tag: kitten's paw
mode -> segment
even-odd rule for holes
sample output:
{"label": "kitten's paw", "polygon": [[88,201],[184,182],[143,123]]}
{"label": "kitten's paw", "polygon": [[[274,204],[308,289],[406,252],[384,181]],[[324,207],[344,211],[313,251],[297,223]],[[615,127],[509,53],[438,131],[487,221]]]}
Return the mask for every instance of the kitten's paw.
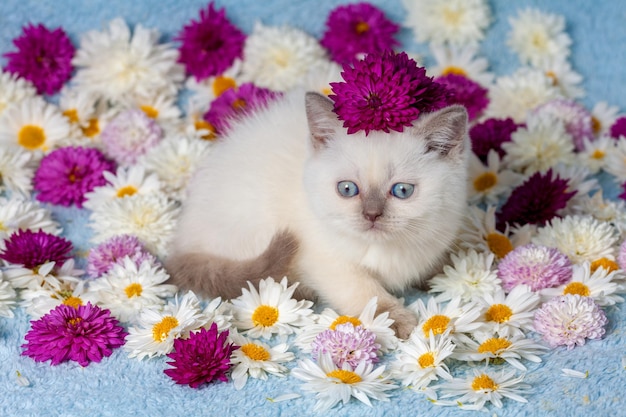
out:
{"label": "kitten's paw", "polygon": [[379,306],[379,312],[388,311],[390,318],[395,321],[391,326],[398,338],[404,340],[408,339],[412,332],[418,324],[418,319],[415,313],[400,305],[384,306]]}

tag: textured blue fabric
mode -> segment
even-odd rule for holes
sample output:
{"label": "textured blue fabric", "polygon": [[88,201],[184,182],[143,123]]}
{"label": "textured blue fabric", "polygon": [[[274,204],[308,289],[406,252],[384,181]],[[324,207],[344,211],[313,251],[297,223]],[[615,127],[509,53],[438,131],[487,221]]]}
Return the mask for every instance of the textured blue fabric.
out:
{"label": "textured blue fabric", "polygon": [[[24,336],[29,326],[27,317],[19,310],[13,319],[0,318],[0,416],[244,416],[309,416],[315,401],[311,396],[281,403],[273,403],[267,399],[291,392],[300,393],[300,382],[292,378],[270,377],[268,381],[250,380],[244,389],[236,391],[231,384],[217,383],[196,390],[175,385],[164,373],[165,359],[144,360],[128,359],[121,349],[101,363],[82,368],[75,364],[64,364],[54,367],[20,356]],[[544,356],[541,364],[530,364],[526,381],[534,387],[528,405],[505,400],[505,409],[496,411],[497,415],[518,416],[626,416],[626,371],[622,362],[626,349],[626,305],[606,308],[609,320],[606,337],[570,351],[557,349]],[[584,76],[587,95],[583,101],[588,107],[601,100],[626,110],[624,89],[626,54],[626,3],[621,0],[590,1],[586,0],[521,1],[491,0],[494,21],[481,48],[497,75],[510,74],[518,65],[516,58],[505,46],[504,39],[509,27],[508,17],[515,15],[517,9],[529,6],[564,15],[573,41],[572,66]],[[207,4],[207,0],[139,0],[1,0],[0,5],[0,54],[12,50],[11,40],[20,34],[22,25],[29,22],[42,23],[51,28],[62,26],[77,44],[80,34],[88,30],[102,28],[114,17],[121,16],[131,25],[138,23],[161,30],[165,39],[170,39]],[[280,0],[222,0],[215,3],[226,8],[228,18],[247,33],[257,19],[268,25],[290,24],[319,37],[329,11],[345,1],[331,0],[300,1]],[[326,414],[336,416],[439,416],[472,415],[476,413],[434,406],[424,398],[408,390],[396,390],[389,403],[374,402],[373,409],[355,401]],[[50,207],[64,225],[65,233],[74,243],[78,253],[89,248],[89,231],[86,225],[87,213],[81,210]],[[405,11],[398,0],[374,0],[394,21],[401,22]],[[403,29],[400,38],[407,51],[427,54],[427,46],[415,44],[409,29]],[[587,379],[566,378],[560,374],[563,367],[590,372]],[[30,388],[17,385],[16,370],[31,381]]]}

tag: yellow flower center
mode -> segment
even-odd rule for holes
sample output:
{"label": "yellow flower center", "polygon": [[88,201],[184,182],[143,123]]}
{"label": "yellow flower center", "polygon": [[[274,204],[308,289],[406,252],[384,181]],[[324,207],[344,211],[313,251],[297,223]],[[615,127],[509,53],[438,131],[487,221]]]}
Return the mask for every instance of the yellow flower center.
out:
{"label": "yellow flower center", "polygon": [[340,369],[327,373],[327,377],[339,379],[342,383],[347,384],[353,384],[361,382],[362,378],[357,374],[351,371],[347,370],[338,370]]}
{"label": "yellow flower center", "polygon": [[118,190],[116,194],[118,198],[121,198],[134,195],[138,190],[137,189],[137,188],[131,185],[126,185]]}
{"label": "yellow flower center", "polygon": [[599,134],[602,128],[602,124],[598,118],[594,116],[592,116],[591,119],[591,124],[592,130],[595,135]]}
{"label": "yellow flower center", "polygon": [[443,11],[443,16],[444,20],[447,24],[450,27],[454,27],[458,25],[459,24],[463,14],[462,11],[456,10],[454,10],[448,7],[445,7]]}
{"label": "yellow flower center", "polygon": [[342,324],[349,323],[350,323],[355,327],[362,325],[362,323],[359,319],[355,317],[342,315],[342,316],[337,317],[329,327],[331,330],[335,330],[337,326]]}
{"label": "yellow flower center", "polygon": [[99,122],[97,118],[91,118],[93,119],[89,119],[89,123],[87,127],[81,127],[82,133],[87,137],[91,138],[95,136],[100,133]]}
{"label": "yellow flower center", "polygon": [[326,87],[321,90],[321,93],[327,96],[330,96],[328,95],[332,94],[332,89],[330,87]]}
{"label": "yellow flower center", "polygon": [[195,120],[194,122],[194,126],[196,130],[206,130],[209,132],[201,137],[204,140],[212,140],[216,138],[216,131],[214,127],[208,122],[204,120],[200,119],[201,120]]}
{"label": "yellow flower center", "polygon": [[597,149],[596,149],[591,156],[591,158],[598,160],[604,159],[605,155],[606,155],[604,151]]}
{"label": "yellow flower center", "polygon": [[474,391],[481,391],[485,390],[490,391],[494,391],[498,389],[498,385],[486,374],[482,374],[474,378],[471,385]]}
{"label": "yellow flower center", "polygon": [[507,305],[501,304],[495,304],[490,306],[485,315],[487,321],[491,321],[499,323],[503,323],[508,321],[511,317],[513,313],[511,309]]}
{"label": "yellow flower center", "polygon": [[434,367],[434,356],[432,352],[428,352],[423,354],[418,358],[418,363],[422,369],[423,368]]}
{"label": "yellow flower center", "polygon": [[370,30],[370,26],[366,22],[360,21],[354,27],[356,33],[360,35],[369,31]]}
{"label": "yellow flower center", "polygon": [[498,182],[497,175],[492,172],[485,172],[474,179],[473,183],[474,189],[478,192],[484,192],[489,190],[495,186]]}
{"label": "yellow flower center", "polygon": [[45,132],[41,127],[33,125],[24,125],[20,130],[18,134],[18,143],[26,149],[33,150],[41,148],[44,144],[46,140]]}
{"label": "yellow flower center", "polygon": [[572,282],[565,287],[563,293],[565,295],[570,294],[574,295],[578,295],[586,297],[590,295],[590,288],[581,282],[574,281],[576,282]]}
{"label": "yellow flower center", "polygon": [[64,111],[63,110],[63,115],[67,117],[71,123],[78,123],[79,121],[78,113],[76,109],[68,109]]}
{"label": "yellow flower center", "polygon": [[74,308],[78,308],[78,307],[83,305],[83,301],[78,297],[72,296],[68,296],[70,297],[65,298],[63,302],[64,305],[67,305]]}
{"label": "yellow flower center", "polygon": [[236,88],[237,84],[234,79],[226,76],[220,75],[215,78],[212,85],[215,97],[218,97],[226,91],[232,88]]}
{"label": "yellow flower center", "polygon": [[171,316],[166,316],[158,323],[153,326],[153,337],[154,341],[159,342],[164,342],[168,337],[170,331],[179,325],[179,321],[175,317]]}
{"label": "yellow flower center", "polygon": [[268,327],[272,326],[278,321],[279,313],[278,309],[274,307],[265,305],[260,305],[262,306],[257,307],[252,315],[252,321],[255,326],[259,326]]}
{"label": "yellow flower center", "polygon": [[240,348],[243,353],[251,359],[257,361],[268,361],[271,357],[270,353],[263,347],[256,344],[250,343],[244,345]]}
{"label": "yellow flower center", "polygon": [[502,351],[510,347],[513,343],[503,338],[490,338],[481,344],[478,348],[478,353],[484,353],[488,352],[497,355]]}
{"label": "yellow flower center", "polygon": [[151,106],[147,105],[141,105],[140,108],[148,117],[152,119],[156,119],[159,115],[159,111],[155,108]]}
{"label": "yellow flower center", "polygon": [[617,270],[621,268],[619,266],[616,262],[604,257],[599,259],[592,262],[590,266],[590,269],[593,274],[597,269],[601,267],[607,271],[608,272],[612,272]]}
{"label": "yellow flower center", "polygon": [[499,259],[504,258],[507,254],[513,250],[513,246],[510,240],[504,235],[500,233],[495,232],[489,233],[486,237],[486,242],[491,252]]}
{"label": "yellow flower center", "polygon": [[552,71],[548,71],[544,74],[551,80],[553,86],[557,86],[559,85],[559,81],[557,75]]}
{"label": "yellow flower center", "polygon": [[142,295],[143,289],[140,283],[132,283],[125,288],[125,292],[127,296],[129,299],[136,296],[138,297]]}
{"label": "yellow flower center", "polygon": [[450,74],[458,75],[462,76],[467,77],[467,73],[463,68],[456,66],[449,66],[444,68],[441,72],[442,76],[444,76]]}
{"label": "yellow flower center", "polygon": [[431,330],[435,336],[436,335],[443,334],[447,329],[450,322],[450,318],[444,315],[433,315],[422,325],[422,329],[425,337],[429,337]]}

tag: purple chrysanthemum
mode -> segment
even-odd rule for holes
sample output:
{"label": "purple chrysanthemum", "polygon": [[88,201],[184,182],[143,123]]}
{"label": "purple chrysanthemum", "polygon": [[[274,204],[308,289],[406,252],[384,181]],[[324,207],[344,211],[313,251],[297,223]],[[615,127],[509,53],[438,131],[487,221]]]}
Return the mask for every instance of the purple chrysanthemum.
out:
{"label": "purple chrysanthemum", "polygon": [[153,119],[147,116],[145,112],[139,109],[130,109],[121,112],[106,125],[101,134],[101,138],[104,150],[107,155],[114,159],[122,166],[129,166],[135,163],[139,157],[143,155],[150,149],[160,142],[163,136],[163,131],[157,122]]}
{"label": "purple chrysanthemum", "polygon": [[114,172],[115,164],[104,156],[102,152],[95,148],[75,147],[65,147],[53,151],[42,159],[34,177],[34,189],[38,192],[36,197],[39,201],[66,206],[75,204],[80,208],[85,200],[85,194],[92,191],[95,187],[105,185],[106,181],[103,175],[104,170]]}
{"label": "purple chrysanthemum", "polygon": [[123,259],[128,256],[138,267],[143,262],[147,260],[153,263],[157,262],[156,258],[150,253],[145,248],[136,236],[127,235],[114,236],[91,249],[87,258],[87,265],[86,270],[88,275],[93,278],[99,277],[110,270],[116,264],[123,264]]}
{"label": "purple chrysanthemum", "polygon": [[280,96],[280,94],[266,88],[256,86],[252,83],[243,83],[237,88],[232,88],[227,90],[214,100],[213,100],[209,109],[204,115],[204,119],[214,127],[218,135],[223,133],[229,128],[231,120],[238,117],[249,114],[259,107]]}
{"label": "purple chrysanthemum", "polygon": [[563,345],[569,350],[577,345],[581,346],[585,344],[586,339],[600,339],[605,333],[605,326],[608,322],[606,315],[602,309],[597,305],[591,297],[583,297],[579,295],[568,294],[563,296],[558,296],[543,304],[541,308],[536,311],[534,321],[534,328],[550,346],[555,347]]}
{"label": "purple chrysanthemum", "polygon": [[51,361],[51,365],[56,365],[69,360],[78,362],[82,367],[87,366],[91,362],[98,362],[112,354],[112,350],[121,346],[125,343],[126,331],[119,324],[118,320],[111,316],[109,311],[89,303],[76,308],[61,304],[38,320],[31,322],[31,328],[25,336],[26,344],[22,345],[24,356],[28,356],[38,362]]}
{"label": "purple chrysanthemum", "polygon": [[592,118],[591,114],[585,107],[571,99],[558,98],[547,102],[534,109],[532,113],[537,114],[546,114],[562,122],[566,131],[572,138],[577,151],[582,151],[585,147],[585,140],[593,140],[594,136],[592,124]]}
{"label": "purple chrysanthemum", "polygon": [[394,37],[401,27],[385,17],[384,12],[369,3],[357,3],[337,7],[329,13],[326,23],[326,30],[321,40],[320,44],[328,50],[332,59],[341,64],[348,64],[364,55],[372,53],[381,53],[387,49],[392,49],[400,44]]}
{"label": "purple chrysanthemum", "polygon": [[617,259],[618,264],[621,270],[626,270],[626,240],[625,240],[621,243]]}
{"label": "purple chrysanthemum", "polygon": [[350,322],[336,326],[335,330],[329,329],[319,333],[312,343],[312,356],[316,361],[322,354],[329,354],[334,364],[340,368],[346,363],[350,365],[354,370],[361,362],[374,363],[378,362],[377,352],[381,346],[375,342],[377,335],[361,326],[354,327]]}
{"label": "purple chrysanthemum", "polygon": [[573,271],[572,263],[568,257],[555,248],[531,244],[527,244],[516,248],[505,256],[498,265],[497,273],[502,283],[503,288],[507,293],[519,285],[527,285],[533,291],[559,286],[571,280]]}
{"label": "purple chrysanthemum", "polygon": [[188,339],[174,339],[174,351],[166,355],[174,361],[166,363],[174,367],[163,371],[178,384],[185,385],[196,388],[205,383],[209,383],[216,380],[227,382],[226,372],[231,368],[230,357],[233,351],[240,347],[227,343],[228,331],[218,332],[217,326],[214,322],[208,330],[203,328],[199,331],[191,333]]}
{"label": "purple chrysanthemum", "polygon": [[186,72],[192,75],[199,81],[209,77],[221,74],[231,66],[236,58],[242,58],[245,39],[245,34],[236,27],[227,19],[224,9],[216,10],[212,1],[206,9],[200,10],[200,21],[191,20],[190,24],[186,25],[176,39],[182,43],[179,49],[180,54],[178,61],[186,67]]}
{"label": "purple chrysanthemum", "polygon": [[489,103],[488,94],[488,90],[479,84],[464,76],[452,73],[435,78],[434,81],[444,86],[450,91],[451,95],[448,101],[449,104],[459,104],[465,106],[468,112],[469,120],[474,120],[482,113]]}
{"label": "purple chrysanthemum", "polygon": [[620,137],[626,137],[626,116],[622,116],[617,119],[613,124],[610,129],[610,133],[613,138],[617,139]]}
{"label": "purple chrysanthemum", "polygon": [[553,179],[553,173],[551,169],[544,174],[538,172],[534,174],[518,187],[514,189],[509,197],[502,207],[497,215],[497,228],[504,231],[507,224],[514,225],[536,224],[541,226],[557,215],[558,210],[564,208],[569,200],[575,195],[575,191],[568,192],[568,180],[562,179],[557,175]]}
{"label": "purple chrysanthemum", "polygon": [[54,262],[58,265],[62,264],[71,257],[70,254],[73,248],[72,243],[64,238],[40,230],[36,232],[31,230],[19,230],[14,233],[4,242],[5,246],[4,250],[0,254],[0,258],[11,264],[18,265],[22,265],[26,268],[31,269],[35,268],[49,262]]}
{"label": "purple chrysanthemum", "polygon": [[445,87],[433,81],[431,77],[426,76],[426,71],[403,52],[398,54],[386,50],[383,54],[368,54],[363,60],[354,62],[352,66],[344,65],[342,74],[344,82],[330,83],[333,93],[328,97],[334,101],[334,109],[349,134],[364,130],[366,135],[372,130],[381,130],[387,133],[391,130],[402,132],[404,127],[411,126],[413,121],[417,119],[422,112],[431,112],[444,107],[448,104],[449,93]]}
{"label": "purple chrysanthemum", "polygon": [[23,28],[23,35],[13,40],[13,44],[19,49],[15,52],[11,52],[4,54],[7,59],[6,71],[16,74],[27,80],[31,81],[39,94],[54,94],[58,92],[66,81],[70,79],[73,69],[71,62],[75,52],[75,48],[64,30],[60,28],[50,30],[41,24],[36,26],[29,24]]}
{"label": "purple chrysanthemum", "polygon": [[487,163],[487,156],[490,150],[495,150],[499,155],[501,159],[506,153],[502,147],[503,143],[511,141],[511,134],[521,127],[521,124],[516,124],[512,118],[500,119],[490,118],[481,123],[478,123],[470,129],[469,134],[472,145],[472,151],[485,163]]}

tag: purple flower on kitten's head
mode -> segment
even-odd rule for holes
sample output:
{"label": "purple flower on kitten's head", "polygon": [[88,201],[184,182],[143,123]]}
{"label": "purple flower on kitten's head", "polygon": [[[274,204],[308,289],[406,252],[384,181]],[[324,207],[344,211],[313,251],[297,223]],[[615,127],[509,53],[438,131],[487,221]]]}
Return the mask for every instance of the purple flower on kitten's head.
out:
{"label": "purple flower on kitten's head", "polygon": [[488,90],[472,80],[462,75],[450,73],[436,78],[434,81],[446,87],[452,93],[447,103],[452,104],[459,104],[464,106],[467,110],[470,121],[476,119],[483,111],[489,103],[488,94]]}
{"label": "purple flower on kitten's head", "polygon": [[91,249],[87,258],[87,265],[86,270],[88,275],[93,278],[100,277],[111,269],[115,264],[122,263],[125,257],[129,257],[138,267],[143,262],[147,260],[153,263],[157,262],[156,258],[150,253],[145,248],[136,236],[127,235],[114,236]]}
{"label": "purple flower on kitten's head", "polygon": [[487,163],[487,156],[490,150],[494,149],[501,158],[507,153],[501,148],[503,143],[511,141],[511,134],[517,130],[521,125],[514,122],[512,118],[500,119],[490,118],[481,123],[477,123],[470,129],[469,134],[472,145],[472,150],[479,158],[483,163]]}
{"label": "purple flower on kitten's head", "polygon": [[71,258],[70,253],[73,248],[72,243],[64,238],[40,230],[36,232],[31,230],[18,230],[9,237],[5,242],[5,247],[0,254],[0,259],[2,259],[10,264],[18,265],[22,265],[26,268],[31,269],[38,267],[49,262],[55,262],[58,266]]}

